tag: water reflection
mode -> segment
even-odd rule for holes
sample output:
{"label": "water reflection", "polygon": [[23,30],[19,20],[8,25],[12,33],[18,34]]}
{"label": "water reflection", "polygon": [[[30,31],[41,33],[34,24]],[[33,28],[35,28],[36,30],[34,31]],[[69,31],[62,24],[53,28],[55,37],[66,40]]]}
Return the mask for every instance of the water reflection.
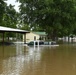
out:
{"label": "water reflection", "polygon": [[26,47],[22,45],[24,44],[20,43],[19,43],[15,46],[5,46],[4,48],[0,47],[0,75],[76,75],[76,46],[74,45],[62,45],[58,47],[38,47],[40,48],[36,47],[35,48],[33,47]]}
{"label": "water reflection", "polygon": [[[21,75],[21,73],[23,73],[24,70],[27,71],[28,69],[31,69],[31,67],[33,67],[35,65],[35,62],[37,62],[38,63],[38,61],[40,60],[40,53],[41,51],[36,48],[34,49],[33,47],[29,47],[29,51],[28,48],[26,48],[23,46],[23,44],[19,43],[16,45],[16,48],[14,54],[12,57],[11,54],[13,54],[12,52],[13,49],[12,50],[10,50],[11,52],[10,53],[8,49],[4,49],[3,47],[2,51],[5,51],[1,53],[3,54],[3,56],[1,56],[2,60],[1,60],[2,61],[2,64],[1,65],[2,65],[2,68],[0,67],[0,69],[4,70],[0,73],[0,75]],[[5,59],[6,57],[9,57],[7,59]],[[9,52],[9,53],[6,52],[6,50]],[[2,57],[5,57],[4,59]],[[23,70],[23,68],[26,68]],[[36,61],[34,62],[34,61]],[[30,65],[28,66],[28,65]],[[24,67],[24,66],[26,66]],[[26,49],[26,50],[25,50]]]}

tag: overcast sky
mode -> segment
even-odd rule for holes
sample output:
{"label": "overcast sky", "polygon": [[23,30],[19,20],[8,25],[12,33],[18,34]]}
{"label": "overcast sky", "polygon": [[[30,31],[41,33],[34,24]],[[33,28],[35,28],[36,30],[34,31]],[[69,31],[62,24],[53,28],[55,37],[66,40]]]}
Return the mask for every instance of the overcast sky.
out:
{"label": "overcast sky", "polygon": [[8,6],[10,4],[15,5],[16,12],[17,11],[19,11],[19,7],[17,7],[21,4],[15,1],[17,0],[8,0],[6,1]]}

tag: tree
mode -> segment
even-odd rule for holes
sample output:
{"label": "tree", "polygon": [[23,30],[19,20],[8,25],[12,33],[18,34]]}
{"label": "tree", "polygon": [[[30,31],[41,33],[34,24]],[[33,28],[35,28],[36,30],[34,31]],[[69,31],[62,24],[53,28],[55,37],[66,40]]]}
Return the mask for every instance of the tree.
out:
{"label": "tree", "polygon": [[75,0],[24,0],[26,1],[22,0],[16,0],[19,1],[21,3],[20,8],[21,17],[23,18],[24,23],[26,23],[34,27],[34,26],[38,26],[40,27],[50,35],[53,39],[54,41],[55,37],[62,36],[70,35],[73,31],[75,26],[75,20],[76,20],[75,16],[76,8],[75,4]]}
{"label": "tree", "polygon": [[[2,26],[13,28],[17,28],[16,24],[17,26],[18,23],[19,18],[18,20],[19,16],[18,18],[19,15],[17,11],[16,13],[16,10],[15,10],[13,5],[10,4],[8,7],[7,4],[5,4],[3,16],[2,14],[2,18],[1,22],[2,20],[1,25]],[[11,32],[11,34],[8,32],[4,34],[6,35],[4,36],[9,37],[14,37],[15,35],[15,33]],[[9,38],[8,37],[8,39],[9,39]]]}
{"label": "tree", "polygon": [[5,4],[4,0],[0,0],[0,26],[2,26],[2,24],[3,14],[5,13],[5,9],[6,3]]}
{"label": "tree", "polygon": [[10,4],[11,5],[7,6],[6,5],[5,12],[3,15],[3,25],[7,27],[16,28],[16,26],[18,22],[18,14],[14,8],[15,7]]}

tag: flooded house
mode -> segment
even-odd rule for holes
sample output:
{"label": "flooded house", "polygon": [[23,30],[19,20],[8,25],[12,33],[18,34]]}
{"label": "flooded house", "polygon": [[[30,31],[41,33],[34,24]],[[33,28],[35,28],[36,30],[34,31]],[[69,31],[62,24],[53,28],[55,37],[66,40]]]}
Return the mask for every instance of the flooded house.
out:
{"label": "flooded house", "polygon": [[36,40],[46,40],[47,35],[46,32],[29,32],[31,33],[26,33],[26,42],[28,42]]}

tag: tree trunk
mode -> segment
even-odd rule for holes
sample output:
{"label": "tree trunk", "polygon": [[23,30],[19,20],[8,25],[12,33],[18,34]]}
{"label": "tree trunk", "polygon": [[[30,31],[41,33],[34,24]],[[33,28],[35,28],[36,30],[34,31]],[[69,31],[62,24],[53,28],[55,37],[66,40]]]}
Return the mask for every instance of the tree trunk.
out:
{"label": "tree trunk", "polygon": [[8,37],[8,42],[9,40],[9,35]]}
{"label": "tree trunk", "polygon": [[70,43],[70,38],[68,34],[68,43]]}

